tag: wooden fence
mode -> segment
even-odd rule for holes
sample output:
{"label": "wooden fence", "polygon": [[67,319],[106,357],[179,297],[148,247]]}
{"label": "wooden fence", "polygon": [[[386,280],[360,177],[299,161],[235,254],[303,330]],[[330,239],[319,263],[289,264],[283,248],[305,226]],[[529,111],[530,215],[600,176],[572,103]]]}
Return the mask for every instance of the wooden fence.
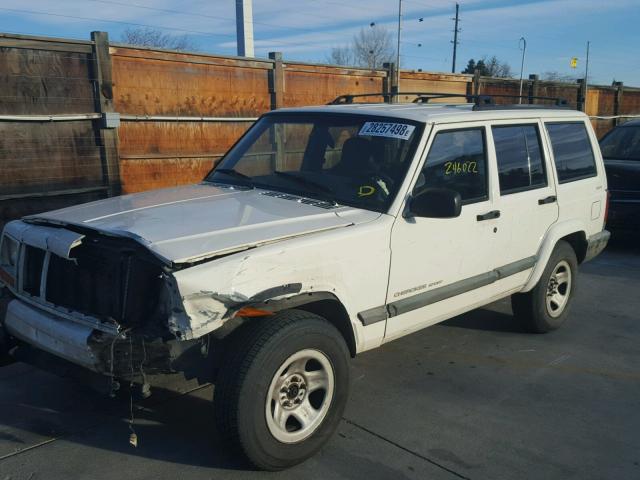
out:
{"label": "wooden fence", "polygon": [[[232,57],[141,48],[109,43],[107,33],[93,31],[90,42],[6,34],[0,34],[0,215],[0,222],[26,214],[113,195],[197,182],[209,171],[220,157],[259,115],[279,107],[324,104],[344,93],[391,92],[395,85],[393,66],[379,70],[288,62],[276,51],[266,59]],[[640,114],[640,90],[617,85],[611,87],[589,86],[586,97],[583,84],[565,84],[542,82],[532,76],[525,81],[523,94],[531,96],[560,96],[567,99],[572,107],[582,109],[586,98],[588,114],[601,117]],[[458,74],[401,71],[402,91],[434,91],[446,93],[512,95],[519,94],[519,81]],[[594,126],[601,135],[612,127],[619,119],[594,119]],[[411,101],[411,97],[402,96],[401,101]]]}

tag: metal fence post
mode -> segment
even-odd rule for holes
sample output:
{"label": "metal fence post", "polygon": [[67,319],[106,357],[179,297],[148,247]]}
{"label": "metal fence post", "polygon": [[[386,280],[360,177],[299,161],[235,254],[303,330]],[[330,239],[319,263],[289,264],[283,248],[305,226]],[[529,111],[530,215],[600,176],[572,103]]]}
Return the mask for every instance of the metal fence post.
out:
{"label": "metal fence post", "polygon": [[[622,111],[622,107],[624,88],[624,82],[614,82],[612,86],[616,87],[616,92],[614,102],[614,113],[613,111],[614,116],[621,115]],[[620,125],[620,118],[614,118],[614,126]]]}
{"label": "metal fence post", "polygon": [[534,104],[534,97],[538,96],[538,86],[539,76],[535,74],[531,74],[530,76],[529,74],[529,81],[528,100],[529,104]]}
{"label": "metal fence post", "polygon": [[96,113],[102,113],[102,119],[97,122],[97,132],[100,142],[100,148],[103,165],[103,173],[109,196],[119,195],[121,191],[118,144],[118,131],[116,127],[119,125],[118,116],[114,114],[112,68],[111,58],[109,50],[109,40],[107,32],[92,31],[91,35],[92,43],[92,71],[95,88],[94,96]]}
{"label": "metal fence post", "polygon": [[284,106],[284,70],[282,56],[282,52],[269,52],[268,57],[274,61],[273,67],[269,72],[269,90],[271,98],[271,109],[274,110]]}
{"label": "metal fence post", "polygon": [[586,83],[585,85],[584,79],[577,79],[578,88],[577,91],[576,107],[578,111],[585,111],[586,88]]}

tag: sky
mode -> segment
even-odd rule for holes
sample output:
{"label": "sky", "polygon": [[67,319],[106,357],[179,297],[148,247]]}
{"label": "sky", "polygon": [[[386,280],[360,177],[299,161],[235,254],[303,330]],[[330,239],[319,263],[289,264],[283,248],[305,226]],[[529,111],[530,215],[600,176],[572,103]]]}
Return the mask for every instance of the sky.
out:
{"label": "sky", "polygon": [[[520,38],[525,37],[527,44],[524,74],[552,72],[579,77],[584,77],[587,41],[591,42],[589,66],[590,83],[610,85],[612,81],[623,81],[625,85],[640,87],[640,0],[460,0],[460,31],[456,71],[462,71],[469,59],[494,55],[510,64],[514,76],[519,77],[522,54]],[[187,35],[200,51],[229,55],[236,55],[235,0],[0,0],[0,32],[82,39],[88,39],[92,30],[108,31],[112,41],[118,41],[124,29],[146,26],[174,35]],[[266,57],[269,51],[282,51],[285,59],[323,63],[332,47],[348,44],[356,33],[374,22],[387,28],[393,36],[394,46],[397,36],[398,0],[253,0],[256,57]],[[454,0],[402,0],[403,12],[401,43],[401,68],[441,72],[451,72]],[[576,70],[570,67],[571,57],[579,58]]]}

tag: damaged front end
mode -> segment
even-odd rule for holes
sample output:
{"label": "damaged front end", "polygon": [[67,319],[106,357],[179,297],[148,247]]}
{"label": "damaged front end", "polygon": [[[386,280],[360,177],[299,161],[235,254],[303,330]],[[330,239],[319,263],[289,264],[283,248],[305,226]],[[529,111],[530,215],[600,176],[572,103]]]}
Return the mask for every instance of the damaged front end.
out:
{"label": "damaged front end", "polygon": [[[209,343],[203,336],[220,326],[228,308],[220,301],[220,311],[211,311],[211,300],[200,309],[197,301],[189,302],[190,316],[187,312],[172,273],[175,267],[160,259],[136,240],[72,226],[54,226],[15,221],[6,225],[2,241],[2,249],[16,253],[0,264],[1,279],[10,296],[4,319],[0,318],[0,329],[18,346],[25,344],[55,355],[99,373],[121,378],[150,374],[185,372],[189,363],[185,359],[208,354]],[[195,329],[191,316],[200,316],[207,321],[198,321]]]}

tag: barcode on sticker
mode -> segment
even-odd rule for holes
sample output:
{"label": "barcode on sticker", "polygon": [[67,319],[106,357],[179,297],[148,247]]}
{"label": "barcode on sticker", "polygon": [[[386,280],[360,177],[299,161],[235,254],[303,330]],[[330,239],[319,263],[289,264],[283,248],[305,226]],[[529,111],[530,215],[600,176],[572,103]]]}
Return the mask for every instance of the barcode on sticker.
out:
{"label": "barcode on sticker", "polygon": [[406,140],[410,137],[416,126],[406,124],[381,122],[366,122],[361,129],[359,133],[360,136],[372,136],[394,138]]}

